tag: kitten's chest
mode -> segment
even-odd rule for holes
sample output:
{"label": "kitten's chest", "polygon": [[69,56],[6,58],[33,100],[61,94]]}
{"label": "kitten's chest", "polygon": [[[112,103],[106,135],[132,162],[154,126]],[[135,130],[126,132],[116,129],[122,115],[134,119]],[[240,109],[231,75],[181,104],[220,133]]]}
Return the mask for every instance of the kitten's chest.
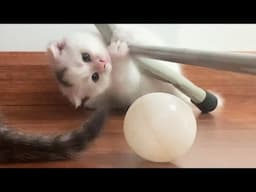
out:
{"label": "kitten's chest", "polygon": [[140,84],[141,79],[141,75],[142,75],[137,66],[135,62],[130,58],[128,60],[120,62],[117,62],[113,63],[113,68],[111,76],[111,82],[112,80],[111,87],[111,91],[118,95],[119,96],[127,97],[133,95],[134,93],[138,88]]}

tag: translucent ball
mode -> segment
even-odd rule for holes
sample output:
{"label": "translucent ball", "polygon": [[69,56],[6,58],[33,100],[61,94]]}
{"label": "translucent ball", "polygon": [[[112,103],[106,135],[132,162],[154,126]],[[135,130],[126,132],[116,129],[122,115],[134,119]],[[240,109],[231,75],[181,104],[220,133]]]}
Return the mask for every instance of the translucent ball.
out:
{"label": "translucent ball", "polygon": [[124,124],[124,135],[128,144],[135,153],[142,158],[149,161],[161,163],[162,162],[170,162],[185,154],[192,146],[196,137],[197,125],[196,120],[191,107],[178,97],[165,93],[150,93],[139,98],[132,104],[125,115]]}

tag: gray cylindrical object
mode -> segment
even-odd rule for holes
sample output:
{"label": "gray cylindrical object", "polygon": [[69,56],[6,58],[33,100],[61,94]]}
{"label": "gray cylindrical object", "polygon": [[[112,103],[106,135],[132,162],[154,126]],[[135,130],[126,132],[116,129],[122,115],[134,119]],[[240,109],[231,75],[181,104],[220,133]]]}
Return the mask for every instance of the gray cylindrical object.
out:
{"label": "gray cylindrical object", "polygon": [[227,52],[206,51],[198,50],[187,49],[177,48],[166,47],[148,46],[130,45],[129,47],[132,54],[141,55],[151,58],[180,63],[190,65],[205,67],[220,70],[230,71],[235,72],[252,74],[256,74],[256,54],[243,53]]}

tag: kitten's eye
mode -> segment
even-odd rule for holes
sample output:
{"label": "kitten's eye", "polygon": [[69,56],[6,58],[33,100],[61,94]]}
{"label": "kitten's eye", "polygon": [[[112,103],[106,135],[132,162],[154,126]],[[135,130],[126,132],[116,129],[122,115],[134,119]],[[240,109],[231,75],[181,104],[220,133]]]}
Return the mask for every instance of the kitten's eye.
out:
{"label": "kitten's eye", "polygon": [[89,54],[87,53],[82,53],[82,58],[84,62],[90,62],[91,60],[91,58]]}
{"label": "kitten's eye", "polygon": [[92,76],[92,80],[95,82],[97,82],[99,79],[99,75],[96,71]]}

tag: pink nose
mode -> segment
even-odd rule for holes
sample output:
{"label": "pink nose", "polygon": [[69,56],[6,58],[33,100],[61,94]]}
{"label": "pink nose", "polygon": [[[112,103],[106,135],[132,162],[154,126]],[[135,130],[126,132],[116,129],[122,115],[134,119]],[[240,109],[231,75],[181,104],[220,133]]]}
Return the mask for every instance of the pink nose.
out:
{"label": "pink nose", "polygon": [[103,59],[97,59],[96,62],[96,67],[99,72],[103,72],[104,71],[106,67],[107,61]]}

